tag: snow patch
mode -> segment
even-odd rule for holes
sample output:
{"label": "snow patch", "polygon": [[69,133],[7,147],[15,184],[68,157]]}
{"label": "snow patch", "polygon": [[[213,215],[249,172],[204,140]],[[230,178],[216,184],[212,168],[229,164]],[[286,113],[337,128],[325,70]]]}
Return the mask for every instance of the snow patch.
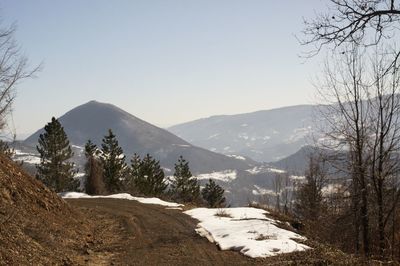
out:
{"label": "snow patch", "polygon": [[240,160],[246,160],[246,158],[242,156],[238,155],[226,155],[229,157],[234,158]]}
{"label": "snow patch", "polygon": [[206,180],[210,179],[219,180],[224,182],[228,182],[233,180],[237,178],[237,171],[235,170],[224,170],[226,171],[215,172],[197,175],[196,178],[199,180]]}
{"label": "snow patch", "polygon": [[217,137],[221,134],[218,133],[216,134],[211,135],[206,139],[209,140]]}
{"label": "snow patch", "polygon": [[[266,217],[267,211],[259,209],[246,207],[244,208],[232,208],[216,209],[198,208],[183,212],[200,221],[196,230],[199,235],[206,237],[210,242],[214,242],[223,250],[238,250],[243,254],[252,258],[259,257],[267,257],[277,255],[283,253],[288,253],[296,251],[303,251],[310,248],[306,245],[298,243],[293,239],[299,239],[304,240],[307,239],[293,232],[282,229],[276,226],[277,221]],[[220,211],[227,213],[231,217],[223,217],[217,216]]]}
{"label": "snow patch", "polygon": [[300,176],[292,175],[291,174],[290,179],[295,180],[296,180],[300,181],[305,180],[305,176]]}
{"label": "snow patch", "polygon": [[15,161],[23,161],[24,163],[33,164],[39,164],[40,162],[40,157],[36,154],[23,152],[19,150],[15,150],[15,153],[13,157],[11,158]]}
{"label": "snow patch", "polygon": [[269,189],[265,189],[260,187],[256,185],[254,185],[255,189],[253,191],[252,189],[252,194],[257,196],[258,195],[276,195],[276,194],[273,190]]}
{"label": "snow patch", "polygon": [[120,199],[133,200],[146,204],[153,204],[170,207],[177,207],[184,206],[181,204],[164,201],[154,197],[153,198],[135,197],[134,197],[127,193],[114,194],[105,196],[91,196],[85,193],[77,192],[66,192],[62,193],[58,194],[63,198],[107,198]]}

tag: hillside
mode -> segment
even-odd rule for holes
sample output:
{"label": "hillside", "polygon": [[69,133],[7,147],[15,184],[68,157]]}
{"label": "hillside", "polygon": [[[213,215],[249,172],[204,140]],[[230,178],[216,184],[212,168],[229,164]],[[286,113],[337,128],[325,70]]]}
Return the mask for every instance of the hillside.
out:
{"label": "hillside", "polygon": [[[248,162],[219,154],[194,146],[180,138],[165,130],[157,127],[138,118],[113,105],[92,101],[71,110],[59,118],[67,134],[71,144],[82,147],[89,138],[98,145],[101,145],[101,141],[108,129],[112,129],[116,135],[120,144],[128,158],[137,153],[143,156],[147,153],[152,155],[161,161],[161,165],[172,170],[180,154],[191,163],[191,168],[194,173],[217,171],[229,169],[248,169],[251,161]],[[40,129],[25,140],[24,144],[33,148],[37,143],[39,136],[44,130]]]}
{"label": "hillside", "polygon": [[260,162],[268,162],[275,161],[288,156],[299,150],[302,146],[312,142],[312,136],[315,131],[315,125],[313,121],[313,117],[316,107],[312,105],[300,105],[243,114],[233,115],[214,116],[185,123],[170,127],[168,130],[187,141],[195,145],[217,152],[225,154],[234,154],[246,156]]}
{"label": "hillside", "polygon": [[71,208],[67,203],[35,179],[25,173],[15,164],[5,157],[0,156],[0,259],[0,265],[22,265],[75,264],[82,263],[90,257],[84,255],[86,245],[92,239],[93,225],[80,213]]}

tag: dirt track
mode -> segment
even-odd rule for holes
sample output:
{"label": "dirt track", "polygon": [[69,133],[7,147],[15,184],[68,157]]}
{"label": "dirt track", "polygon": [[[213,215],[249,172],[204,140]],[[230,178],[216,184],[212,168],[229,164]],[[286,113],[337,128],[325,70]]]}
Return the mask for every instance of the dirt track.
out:
{"label": "dirt track", "polygon": [[247,265],[257,264],[261,261],[248,258],[234,251],[221,251],[213,244],[195,233],[196,221],[178,210],[167,209],[163,206],[143,204],[133,201],[113,199],[74,199],[67,201],[87,213],[99,223],[99,227],[94,234],[94,242],[93,247],[88,247],[88,253],[91,257],[88,264],[141,265]]}

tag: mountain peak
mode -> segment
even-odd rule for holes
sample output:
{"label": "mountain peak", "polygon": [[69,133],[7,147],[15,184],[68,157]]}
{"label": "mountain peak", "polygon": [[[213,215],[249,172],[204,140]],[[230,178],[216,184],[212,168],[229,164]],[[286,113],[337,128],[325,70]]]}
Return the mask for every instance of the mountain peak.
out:
{"label": "mountain peak", "polygon": [[[71,144],[80,146],[84,146],[89,139],[100,147],[102,140],[107,133],[109,129],[112,129],[124,151],[125,155],[129,158],[135,153],[143,156],[148,153],[160,160],[162,165],[172,169],[179,156],[181,155],[191,162],[191,167],[194,172],[198,172],[231,169],[247,169],[248,163],[241,161],[203,149],[190,145],[189,143],[169,132],[153,125],[136,117],[114,105],[107,103],[103,103],[93,100],[84,104],[77,106],[59,118],[60,123],[62,124]],[[27,146],[35,147],[38,141],[39,135],[44,132],[43,127],[24,141]]]}

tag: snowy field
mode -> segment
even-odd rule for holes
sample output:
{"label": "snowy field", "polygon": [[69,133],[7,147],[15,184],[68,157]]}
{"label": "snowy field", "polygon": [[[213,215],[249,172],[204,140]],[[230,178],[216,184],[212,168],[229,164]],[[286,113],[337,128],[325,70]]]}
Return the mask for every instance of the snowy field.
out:
{"label": "snowy field", "polygon": [[[266,217],[267,211],[260,209],[244,207],[238,208],[221,208],[217,209],[201,208],[197,208],[183,212],[195,219],[199,220],[196,231],[200,235],[207,238],[211,242],[217,244],[221,250],[234,250],[239,251],[244,255],[254,258],[259,257],[267,257],[290,252],[307,250],[309,247],[303,244],[296,242],[296,240],[305,240],[305,238],[293,232],[282,229],[276,226],[277,221]],[[84,193],[74,192],[58,193],[62,198],[107,198],[133,200],[146,204],[156,204],[166,206],[166,209],[181,210],[182,204],[164,201],[157,198],[152,198],[134,197],[129,194],[125,193],[103,196],[91,196]]]}
{"label": "snowy field", "polygon": [[[196,230],[197,233],[218,245],[223,250],[238,250],[243,254],[252,258],[261,257],[268,257],[283,253],[288,253],[296,251],[304,251],[310,248],[306,245],[298,243],[294,240],[305,240],[305,238],[293,232],[276,227],[276,221],[265,216],[266,211],[260,209],[245,207],[240,208],[230,208],[216,209],[198,208],[187,211],[185,213],[200,221]],[[220,214],[227,215],[231,217],[222,217],[217,215]]]}
{"label": "snowy field", "polygon": [[195,176],[198,180],[206,180],[210,179],[217,180],[225,182],[229,182],[237,178],[237,171],[235,170],[227,170],[223,171],[215,172],[210,173],[202,174]]}

